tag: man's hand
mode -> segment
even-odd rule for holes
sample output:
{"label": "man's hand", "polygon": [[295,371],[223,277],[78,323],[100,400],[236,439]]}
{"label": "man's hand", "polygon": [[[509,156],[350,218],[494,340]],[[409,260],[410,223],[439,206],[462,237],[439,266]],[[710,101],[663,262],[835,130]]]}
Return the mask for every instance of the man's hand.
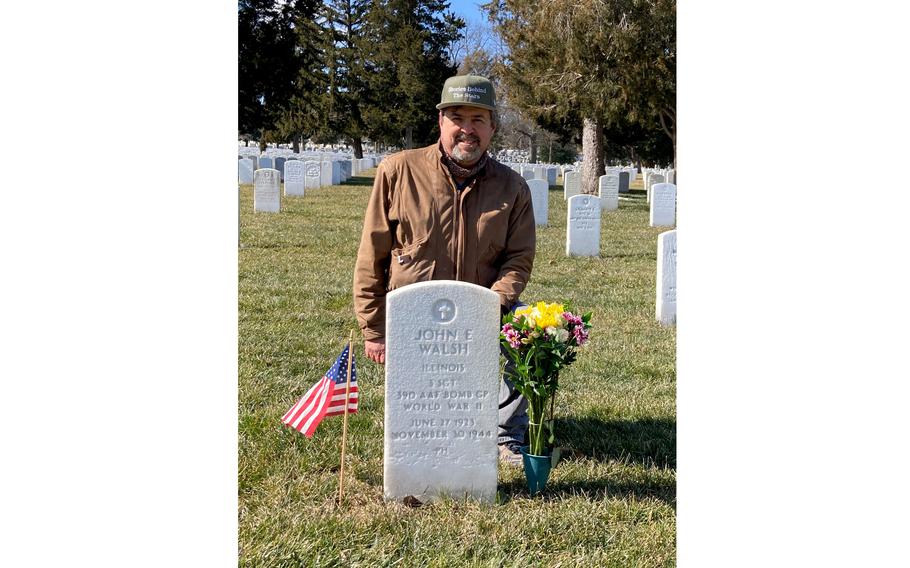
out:
{"label": "man's hand", "polygon": [[384,364],[385,358],[385,339],[381,339],[377,340],[364,340],[364,348],[367,358],[379,364]]}

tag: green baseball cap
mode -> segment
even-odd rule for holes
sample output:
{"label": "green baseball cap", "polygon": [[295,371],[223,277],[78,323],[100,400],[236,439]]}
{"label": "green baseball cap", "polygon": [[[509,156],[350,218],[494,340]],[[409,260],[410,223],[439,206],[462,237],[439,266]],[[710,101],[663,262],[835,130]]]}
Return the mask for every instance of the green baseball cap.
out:
{"label": "green baseball cap", "polygon": [[440,109],[455,106],[472,106],[486,109],[495,112],[495,94],[493,86],[490,80],[484,77],[475,75],[461,75],[452,77],[446,80],[442,90],[441,101],[435,108]]}

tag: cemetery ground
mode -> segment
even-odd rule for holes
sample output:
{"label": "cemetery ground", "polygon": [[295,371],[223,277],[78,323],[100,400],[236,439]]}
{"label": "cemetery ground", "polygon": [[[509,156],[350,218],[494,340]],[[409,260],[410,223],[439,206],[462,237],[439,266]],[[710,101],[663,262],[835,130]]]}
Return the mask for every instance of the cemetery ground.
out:
{"label": "cemetery ground", "polygon": [[663,328],[655,320],[656,236],[669,228],[650,228],[641,179],[632,184],[632,194],[622,194],[618,211],[602,213],[601,258],[565,257],[566,210],[561,184],[549,189],[549,227],[539,227],[535,267],[523,301],[571,301],[577,311],[594,312],[591,340],[580,352],[577,362],[562,373],[556,402],[557,444],[567,449],[542,496],[529,497],[521,469],[500,466],[498,503],[490,506],[450,499],[413,508],[383,499],[384,368],[365,359],[358,332],[354,334],[361,410],[349,416],[344,503],[337,504],[342,417],[325,418],[311,440],[281,424],[280,418],[330,367],[356,324],[352,308],[351,284],[363,215],[375,170],[369,170],[341,185],[307,190],[305,197],[282,197],[281,213],[252,213],[252,185],[240,185],[239,316],[239,434],[238,438],[239,562],[242,566],[675,566],[676,538],[675,327]]}

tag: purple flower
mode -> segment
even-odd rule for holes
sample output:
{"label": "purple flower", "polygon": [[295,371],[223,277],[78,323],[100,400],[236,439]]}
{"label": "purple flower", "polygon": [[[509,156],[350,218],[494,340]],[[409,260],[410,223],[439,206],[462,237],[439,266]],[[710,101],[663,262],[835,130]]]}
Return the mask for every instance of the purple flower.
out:
{"label": "purple flower", "polygon": [[562,317],[568,324],[577,326],[579,325],[583,325],[583,322],[581,318],[575,315],[570,312],[563,312]]}
{"label": "purple flower", "polygon": [[588,339],[588,334],[583,325],[578,325],[573,330],[573,335],[577,344],[580,346],[584,344]]}

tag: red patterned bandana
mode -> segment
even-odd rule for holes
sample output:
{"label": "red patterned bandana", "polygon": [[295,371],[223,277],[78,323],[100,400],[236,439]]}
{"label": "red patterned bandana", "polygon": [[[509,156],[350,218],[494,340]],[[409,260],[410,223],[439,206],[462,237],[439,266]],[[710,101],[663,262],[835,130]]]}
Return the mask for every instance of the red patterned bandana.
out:
{"label": "red patterned bandana", "polygon": [[470,168],[465,168],[457,164],[453,158],[448,154],[440,141],[439,144],[443,164],[448,168],[453,177],[463,179],[472,177],[481,171],[487,163],[489,159],[489,155],[485,152],[475,165]]}

